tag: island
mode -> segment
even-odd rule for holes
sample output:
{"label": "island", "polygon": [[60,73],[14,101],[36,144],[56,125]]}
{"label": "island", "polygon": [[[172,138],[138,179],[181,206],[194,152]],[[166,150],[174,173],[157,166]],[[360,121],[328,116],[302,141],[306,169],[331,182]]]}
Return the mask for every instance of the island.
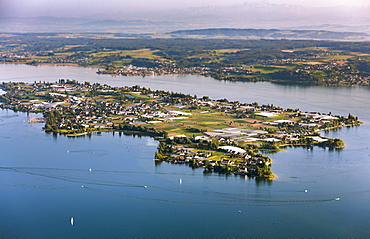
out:
{"label": "island", "polygon": [[319,131],[360,125],[361,123],[357,117],[350,114],[346,116],[334,115],[330,112],[326,113],[314,112],[304,112],[299,109],[284,109],[272,104],[260,105],[256,102],[244,103],[237,101],[231,102],[227,99],[211,99],[207,96],[199,97],[176,92],[168,92],[161,90],[154,90],[136,85],[123,87],[114,87],[104,84],[84,82],[80,83],[75,80],[60,79],[56,82],[41,82],[27,83],[3,82],[0,87],[6,93],[0,96],[1,108],[17,111],[43,113],[43,118],[31,118],[29,123],[45,123],[43,128],[46,133],[71,137],[90,137],[96,133],[107,132],[111,131],[125,134],[144,135],[154,137],[159,143],[154,159],[156,163],[167,162],[175,164],[186,164],[193,168],[203,167],[205,172],[213,172],[244,175],[257,178],[272,179],[277,178],[271,169],[272,159],[264,155],[264,152],[277,151],[289,146],[296,147],[311,147],[315,145],[335,149],[344,148],[344,142],[340,139],[334,139],[323,137]]}

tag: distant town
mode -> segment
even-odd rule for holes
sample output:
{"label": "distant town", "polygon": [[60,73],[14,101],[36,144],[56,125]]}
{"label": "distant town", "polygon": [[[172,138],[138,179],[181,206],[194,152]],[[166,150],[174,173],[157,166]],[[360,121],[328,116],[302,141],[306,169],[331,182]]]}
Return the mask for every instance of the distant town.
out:
{"label": "distant town", "polygon": [[272,105],[260,105],[256,102],[251,103],[231,102],[226,99],[213,100],[206,96],[199,98],[186,94],[147,89],[139,86],[113,87],[96,83],[92,84],[88,82],[80,83],[74,80],[62,79],[55,83],[37,82],[30,84],[9,82],[0,84],[0,88],[7,93],[0,96],[1,108],[17,111],[42,113],[44,117],[36,118],[30,118],[29,123],[45,123],[43,128],[46,133],[65,135],[69,137],[89,137],[96,133],[111,131],[126,134],[146,135],[156,138],[159,142],[158,150],[155,154],[154,159],[156,163],[165,162],[187,164],[192,167],[203,167],[206,172],[231,173],[269,179],[276,177],[271,170],[272,159],[263,155],[263,151],[277,151],[286,146],[294,146],[311,147],[315,145],[322,147],[337,148],[344,148],[344,142],[340,139],[332,139],[321,136],[319,131],[334,129],[339,127],[356,126],[361,124],[357,117],[350,114],[346,116],[333,115],[329,112],[325,113],[315,112],[303,112],[299,109],[285,109]]}

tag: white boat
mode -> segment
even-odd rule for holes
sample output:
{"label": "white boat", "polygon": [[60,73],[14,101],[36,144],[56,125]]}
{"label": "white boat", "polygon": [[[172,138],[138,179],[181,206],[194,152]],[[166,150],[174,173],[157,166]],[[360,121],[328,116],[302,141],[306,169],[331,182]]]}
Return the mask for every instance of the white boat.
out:
{"label": "white boat", "polygon": [[70,222],[73,227],[74,222],[74,218],[72,217],[71,216]]}

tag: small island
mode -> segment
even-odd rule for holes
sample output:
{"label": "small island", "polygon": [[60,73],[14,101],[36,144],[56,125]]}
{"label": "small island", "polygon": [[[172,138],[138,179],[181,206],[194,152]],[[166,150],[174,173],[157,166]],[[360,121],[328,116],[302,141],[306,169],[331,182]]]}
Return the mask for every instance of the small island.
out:
{"label": "small island", "polygon": [[0,96],[1,108],[10,109],[16,111],[42,113],[44,117],[30,119],[29,123],[45,123],[44,129],[46,133],[60,134],[70,137],[88,136],[105,131],[111,131],[125,134],[144,135],[153,137],[160,142],[153,160],[157,163],[166,162],[177,164],[186,164],[193,168],[203,167],[205,172],[230,173],[252,177],[268,179],[273,179],[277,176],[271,171],[272,159],[264,155],[263,152],[277,151],[284,147],[291,146],[316,146],[334,148],[344,148],[344,142],[340,139],[332,139],[321,136],[320,131],[334,129],[347,126],[356,126],[361,124],[357,117],[350,114],[346,117],[329,113],[311,112],[303,112],[299,109],[285,109],[271,104],[265,105],[260,105],[256,102],[250,103],[244,103],[237,101],[231,102],[226,99],[215,100],[205,96],[199,98],[188,94],[155,90],[139,86],[113,87],[96,83],[92,84],[88,82],[80,83],[74,80],[59,79],[56,83],[45,82],[23,83],[1,83],[0,88],[7,93]]}

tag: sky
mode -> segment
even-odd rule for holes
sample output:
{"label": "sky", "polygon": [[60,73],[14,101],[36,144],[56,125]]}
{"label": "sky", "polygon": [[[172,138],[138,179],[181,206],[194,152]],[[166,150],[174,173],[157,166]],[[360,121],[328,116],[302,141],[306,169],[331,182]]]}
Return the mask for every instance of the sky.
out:
{"label": "sky", "polygon": [[321,6],[325,7],[342,5],[351,6],[366,6],[370,5],[370,0],[185,0],[181,1],[177,0],[62,0],[58,1],[52,0],[0,0],[0,17],[24,17],[47,16],[55,16],[60,17],[64,16],[69,17],[88,16],[100,13],[114,9],[124,12],[142,11],[187,8],[191,7],[212,6],[221,6],[246,3],[261,2],[265,1],[269,3],[280,4],[290,4],[308,6]]}

